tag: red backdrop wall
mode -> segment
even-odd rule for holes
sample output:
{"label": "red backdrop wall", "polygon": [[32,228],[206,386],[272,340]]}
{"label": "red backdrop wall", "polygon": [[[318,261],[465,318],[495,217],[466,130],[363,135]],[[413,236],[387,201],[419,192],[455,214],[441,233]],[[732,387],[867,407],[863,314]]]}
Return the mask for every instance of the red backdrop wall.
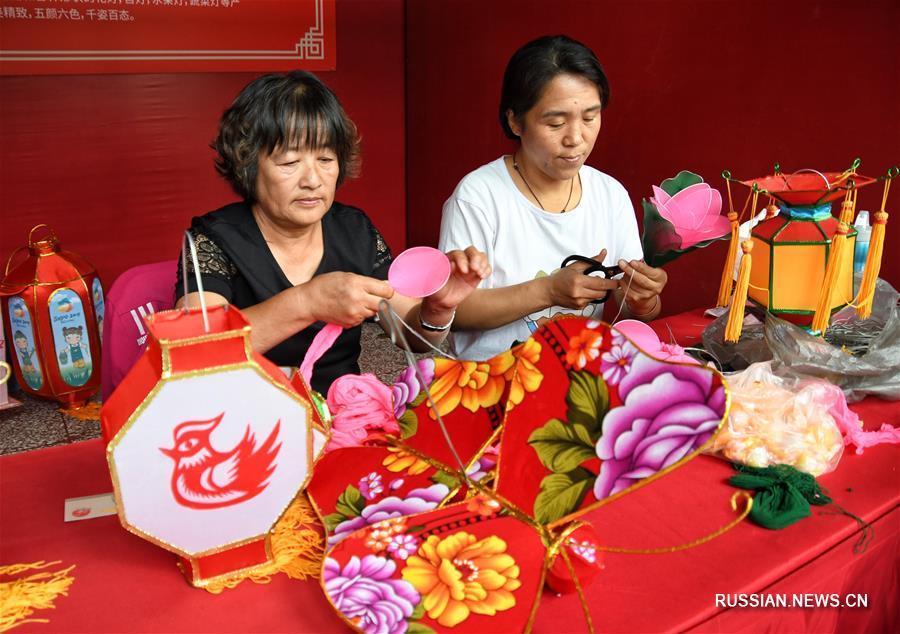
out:
{"label": "red backdrop wall", "polygon": [[[900,161],[900,65],[895,44],[900,38],[900,6],[895,0],[871,0],[853,8],[840,0],[757,1],[663,0],[542,2],[537,0],[337,0],[337,71],[321,74],[359,125],[364,143],[363,173],[339,192],[340,200],[366,208],[396,252],[409,244],[436,244],[442,203],[465,173],[511,149],[498,128],[496,110],[502,72],[509,55],[522,43],[541,34],[563,32],[584,41],[596,51],[612,81],[612,101],[590,163],[623,181],[638,211],[652,184],[687,167],[719,187],[722,168],[747,177],[768,173],[776,160],[788,171],[801,168],[844,169],[856,155],[863,158],[863,173],[878,173]],[[107,286],[125,267],[174,256],[188,218],[233,200],[234,196],[214,172],[209,144],[222,110],[253,74],[178,74],[0,78],[0,256],[5,258],[38,221],[55,225],[66,247],[82,253],[97,265]],[[671,283],[665,294],[667,313],[712,301],[726,245],[720,244],[668,265]],[[882,276],[900,285],[900,259],[891,256],[900,244],[900,219],[888,224],[888,250]],[[881,193],[873,186],[859,194],[862,208],[876,208]],[[900,182],[887,206],[898,211]]]}
{"label": "red backdrop wall", "polygon": [[[653,184],[688,168],[723,190],[722,169],[746,178],[769,173],[777,160],[787,172],[803,168],[843,171],[857,155],[863,159],[861,173],[878,175],[900,161],[900,58],[900,4],[894,0],[873,0],[852,5],[840,0],[736,0],[640,0],[622,1],[458,0],[451,2],[407,0],[408,180],[409,244],[436,243],[442,204],[463,174],[514,148],[502,135],[496,118],[501,80],[506,61],[521,44],[543,34],[566,33],[594,49],[611,81],[611,106],[603,113],[603,127],[589,163],[619,179],[630,192],[636,211]],[[714,302],[726,246],[721,243],[667,265],[670,282],[664,296],[666,313]],[[900,250],[900,185],[894,186],[887,209],[896,211],[888,229],[888,247],[882,275],[896,286],[900,283]],[[860,208],[877,208],[881,199],[880,185],[860,191]]]}
{"label": "red backdrop wall", "polygon": [[[239,90],[259,73],[0,77],[0,246],[0,256],[5,260],[15,247],[25,244],[28,230],[38,222],[53,225],[65,247],[82,254],[97,267],[107,288],[121,271],[138,264],[177,257],[182,233],[193,217],[237,199],[213,169],[213,152],[207,146],[216,134],[218,119]],[[363,136],[363,166],[360,178],[343,185],[337,199],[366,209],[395,251],[405,246],[404,49],[404,0],[340,0],[337,4],[337,71],[318,74],[336,92]]]}

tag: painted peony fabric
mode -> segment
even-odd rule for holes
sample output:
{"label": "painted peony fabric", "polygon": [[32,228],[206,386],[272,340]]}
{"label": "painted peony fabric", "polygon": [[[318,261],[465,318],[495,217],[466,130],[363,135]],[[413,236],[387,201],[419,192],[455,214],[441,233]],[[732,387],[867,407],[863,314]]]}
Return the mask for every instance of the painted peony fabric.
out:
{"label": "painted peony fabric", "polygon": [[700,364],[670,363],[651,358],[618,332],[601,323],[575,318],[555,320],[537,331],[532,339],[543,349],[534,371],[543,375],[540,391],[526,395],[516,408],[508,412],[501,437],[497,490],[544,524],[556,524],[651,477],[657,477],[694,456],[709,443],[727,414],[728,396],[720,374]]}
{"label": "painted peony fabric", "polygon": [[[568,567],[549,545],[558,536],[581,585],[586,585],[601,569],[599,539],[591,524],[570,524],[575,518],[696,456],[712,439],[728,412],[728,394],[720,374],[699,364],[658,361],[606,324],[578,318],[562,318],[543,325],[531,339],[486,363],[435,359],[422,372],[471,479],[494,489],[496,495],[475,492],[452,468],[451,455],[423,398],[422,386],[414,372],[404,373],[390,389],[363,385],[348,398],[361,416],[374,416],[383,431],[391,426],[383,419],[390,408],[401,432],[367,436],[368,446],[338,448],[318,461],[308,492],[325,523],[329,545],[321,579],[324,591],[340,616],[359,631],[395,633],[523,631],[545,581],[556,593],[568,593],[577,590]],[[369,393],[376,402],[368,408],[353,399]]]}
{"label": "painted peony fabric", "polygon": [[425,633],[438,631],[501,632],[523,631],[534,603],[541,592],[545,550],[538,532],[531,526],[507,514],[489,500],[477,497],[433,511],[380,522],[352,532],[326,554],[321,583],[329,600],[345,621],[367,634]]}

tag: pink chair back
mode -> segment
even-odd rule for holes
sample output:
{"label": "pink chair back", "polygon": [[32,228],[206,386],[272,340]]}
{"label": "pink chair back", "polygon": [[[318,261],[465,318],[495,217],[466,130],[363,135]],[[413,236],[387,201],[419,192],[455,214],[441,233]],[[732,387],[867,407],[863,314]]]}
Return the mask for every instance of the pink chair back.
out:
{"label": "pink chair back", "polygon": [[119,276],[105,298],[105,320],[102,337],[102,398],[106,400],[143,352],[147,344],[147,331],[144,319],[150,314],[173,308],[177,267],[177,260],[172,260],[133,267]]}

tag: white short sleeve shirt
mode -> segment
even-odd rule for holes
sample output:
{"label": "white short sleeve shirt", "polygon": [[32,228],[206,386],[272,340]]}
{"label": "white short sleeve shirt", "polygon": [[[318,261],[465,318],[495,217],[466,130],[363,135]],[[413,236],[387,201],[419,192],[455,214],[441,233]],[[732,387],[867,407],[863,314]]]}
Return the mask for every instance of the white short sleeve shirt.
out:
{"label": "white short sleeve shirt", "polygon": [[[634,211],[625,188],[612,177],[588,166],[581,167],[582,198],[576,207],[564,213],[549,213],[532,204],[516,187],[502,157],[477,169],[464,177],[443,207],[439,246],[440,250],[464,249],[471,244],[486,253],[493,270],[491,275],[481,282],[480,288],[498,288],[521,283],[553,273],[567,256],[575,254],[593,257],[606,247],[605,265],[612,266],[620,259],[641,259],[642,250]],[[474,360],[488,359],[507,349],[516,341],[524,341],[545,321],[564,313],[579,314],[598,319],[602,316],[602,305],[590,305],[582,310],[554,306],[496,329],[453,333],[453,347],[459,358]]]}

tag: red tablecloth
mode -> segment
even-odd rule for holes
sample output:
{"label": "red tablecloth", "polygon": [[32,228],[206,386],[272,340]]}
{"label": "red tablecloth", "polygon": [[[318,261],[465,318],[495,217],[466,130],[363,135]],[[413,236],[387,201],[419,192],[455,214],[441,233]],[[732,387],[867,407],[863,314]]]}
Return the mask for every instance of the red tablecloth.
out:
{"label": "red tablecloth", "polygon": [[[604,571],[587,590],[597,632],[643,632],[696,630],[706,632],[764,631],[817,632],[900,631],[897,579],[900,518],[899,446],[870,447],[862,457],[846,451],[837,471],[819,479],[837,502],[875,526],[875,539],[863,555],[852,554],[858,525],[846,516],[814,511],[814,516],[781,531],[769,531],[747,522],[702,547],[666,555],[607,554]],[[248,582],[217,596],[189,587],[175,567],[173,556],[125,531],[114,517],[63,523],[64,499],[108,492],[111,488],[101,441],[91,441],[3,457],[0,464],[0,563],[58,560],[76,566],[69,596],[57,599],[57,609],[34,615],[51,619],[49,625],[24,625],[17,632],[325,632],[345,629],[329,608],[316,581],[300,582],[277,575],[268,586]],[[685,543],[714,530],[734,518],[728,502],[734,490],[724,482],[733,472],[727,463],[703,455],[678,470],[588,516],[607,545],[646,549]],[[724,608],[716,606],[716,595],[742,593],[814,594],[826,593],[867,595],[868,608]],[[535,632],[585,632],[577,598],[544,593]],[[657,329],[668,340],[670,327],[680,345],[694,345],[707,320],[694,311],[658,322]],[[900,405],[869,398],[853,407],[871,430],[885,423],[900,425]]]}

